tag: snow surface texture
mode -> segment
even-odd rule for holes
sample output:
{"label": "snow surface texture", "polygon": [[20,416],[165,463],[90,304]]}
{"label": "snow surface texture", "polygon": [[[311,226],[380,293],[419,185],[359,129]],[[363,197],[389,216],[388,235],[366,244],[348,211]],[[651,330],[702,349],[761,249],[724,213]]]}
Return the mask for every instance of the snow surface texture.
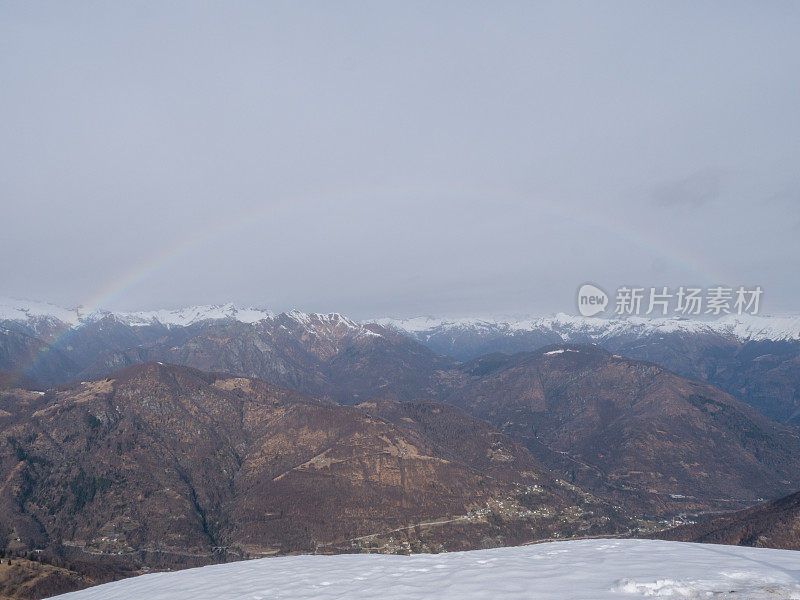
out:
{"label": "snow surface texture", "polygon": [[137,577],[59,596],[63,600],[329,600],[501,599],[579,600],[632,599],[646,597],[800,600],[800,552],[662,541],[601,539],[545,543],[529,546],[429,555],[396,556],[376,555],[306,556],[261,559]]}

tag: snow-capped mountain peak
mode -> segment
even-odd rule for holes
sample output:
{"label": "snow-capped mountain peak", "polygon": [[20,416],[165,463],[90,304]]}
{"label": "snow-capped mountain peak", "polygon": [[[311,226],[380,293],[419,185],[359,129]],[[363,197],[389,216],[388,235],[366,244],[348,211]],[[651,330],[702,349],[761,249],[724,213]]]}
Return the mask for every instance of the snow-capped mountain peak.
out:
{"label": "snow-capped mountain peak", "polygon": [[320,328],[328,330],[344,330],[353,331],[366,336],[376,336],[380,337],[380,334],[373,332],[362,324],[352,320],[338,313],[307,313],[294,309],[285,313],[286,316],[300,324],[311,333],[316,333]]}
{"label": "snow-capped mountain peak", "polygon": [[565,341],[577,336],[598,341],[610,336],[625,334],[642,335],[676,333],[714,334],[745,340],[800,340],[800,316],[728,315],[713,320],[680,318],[649,318],[643,317],[607,318],[583,317],[559,313],[549,317],[534,317],[517,319],[447,318],[419,317],[407,319],[384,318],[374,320],[378,324],[420,338],[447,332],[495,333],[511,335],[528,332],[556,333]]}
{"label": "snow-capped mountain peak", "polygon": [[103,310],[87,311],[81,307],[66,309],[49,303],[4,298],[0,300],[0,321],[29,321],[37,319],[52,319],[67,325],[76,326],[84,323],[97,321],[110,316],[130,326],[142,326],[160,324],[168,327],[177,326],[185,326],[202,321],[231,319],[247,323],[252,323],[276,316],[272,311],[255,308],[240,308],[231,303],[219,305],[201,305],[172,310],[166,309],[130,312],[114,312]]}
{"label": "snow-capped mountain peak", "polygon": [[[338,313],[308,313],[294,309],[282,314],[308,329],[340,327],[378,335],[363,326],[372,323],[407,334],[421,341],[434,335],[467,332],[478,335],[515,335],[533,332],[557,336],[563,341],[588,340],[599,342],[611,336],[627,335],[644,336],[673,333],[712,334],[742,340],[800,340],[800,315],[777,316],[759,315],[726,315],[717,319],[628,317],[624,318],[603,318],[575,316],[562,313],[545,317],[509,318],[450,318],[418,317],[405,319],[379,318],[360,323]],[[241,308],[232,303],[192,306],[173,310],[167,309],[127,312],[87,311],[81,307],[69,309],[46,303],[0,298],[0,321],[35,322],[50,321],[74,327],[111,316],[121,322],[133,327],[159,324],[168,327],[183,327],[205,321],[232,320],[244,323],[253,323],[281,316],[272,311],[260,308]]]}
{"label": "snow-capped mountain peak", "polygon": [[236,321],[249,324],[278,319],[283,315],[312,333],[322,330],[350,330],[368,336],[380,336],[361,324],[338,313],[308,313],[295,309],[279,314],[266,309],[248,307],[244,309],[232,303],[190,306],[185,308],[127,312],[113,312],[104,310],[86,311],[80,307],[73,309],[65,309],[52,304],[4,298],[0,300],[0,321],[10,321],[21,322],[35,326],[37,321],[44,319],[54,323],[75,327],[110,317],[131,327],[140,327],[158,325],[169,327],[184,327],[207,321]]}
{"label": "snow-capped mountain peak", "polygon": [[29,321],[39,319],[49,319],[59,321],[66,324],[77,324],[80,320],[79,309],[66,309],[49,303],[43,302],[26,301],[7,298],[0,298],[0,321],[8,320],[11,321]]}
{"label": "snow-capped mountain peak", "polygon": [[120,313],[115,313],[114,316],[121,321],[133,326],[151,325],[155,323],[167,326],[187,326],[199,322],[211,320],[234,320],[246,323],[251,323],[275,317],[274,313],[268,310],[253,308],[240,308],[231,303],[221,305],[205,305],[193,306],[175,310],[160,310]]}

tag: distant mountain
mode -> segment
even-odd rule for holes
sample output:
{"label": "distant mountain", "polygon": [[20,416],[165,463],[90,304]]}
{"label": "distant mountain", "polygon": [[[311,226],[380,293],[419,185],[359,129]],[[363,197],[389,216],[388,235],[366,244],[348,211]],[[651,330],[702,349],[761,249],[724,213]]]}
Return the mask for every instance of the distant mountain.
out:
{"label": "distant mountain", "polygon": [[0,316],[13,317],[0,322],[0,372],[12,372],[45,386],[99,376],[132,365],[152,361],[170,362],[207,370],[260,378],[275,384],[347,404],[377,399],[407,400],[431,395],[436,371],[454,366],[457,361],[439,356],[404,335],[377,325],[361,325],[339,314],[312,314],[295,311],[278,314],[252,309],[242,310],[229,305],[143,313],[97,313],[85,316],[54,308],[47,316],[47,306],[29,309],[22,307],[0,310]]}
{"label": "distant mountain", "polygon": [[518,320],[442,319],[423,318],[402,320],[378,319],[377,323],[408,335],[437,353],[464,360],[498,352],[510,354],[538,349],[550,344],[577,343],[596,343],[613,353],[658,364],[685,377],[707,381],[754,407],[770,418],[779,422],[800,426],[800,317],[738,316],[730,315],[714,320],[697,320],[673,318],[650,319],[642,318],[610,319],[575,317],[561,314],[554,317]]}
{"label": "distant mountain", "polygon": [[[254,323],[246,323],[231,319],[210,321],[187,327],[174,327],[153,342],[97,354],[98,358],[75,376],[81,378],[98,376],[129,365],[152,361],[171,362],[210,371],[217,371],[258,378],[343,404],[355,404],[368,400],[409,400],[431,395],[438,370],[450,368],[456,364],[454,360],[439,356],[405,336],[376,325],[363,326],[337,314],[326,315],[310,314],[293,311],[273,316]],[[87,335],[97,324],[93,323],[79,330],[79,335]]]}
{"label": "distant mountain", "polygon": [[513,355],[494,354],[461,365],[462,379],[451,376],[452,391],[443,398],[524,443],[546,465],[583,488],[623,505],[636,514],[655,514],[738,508],[800,488],[800,433],[770,421],[751,408],[710,385],[680,377],[656,365],[615,356],[597,346],[566,345]]}
{"label": "distant mountain", "polygon": [[125,560],[128,567],[197,565],[237,557],[304,551],[330,552],[370,548],[388,551],[462,549],[545,538],[626,531],[632,522],[608,505],[553,477],[523,446],[454,407],[432,403],[371,402],[357,407],[343,406],[275,387],[258,380],[211,374],[167,364],[149,363],[103,377],[39,393],[16,389],[0,392],[0,548],[16,551],[42,549],[53,556]]}
{"label": "distant mountain", "polygon": [[662,318],[629,317],[623,318],[594,318],[575,316],[560,313],[554,316],[520,319],[486,319],[468,318],[454,319],[423,317],[408,319],[375,318],[376,323],[405,333],[425,344],[438,353],[466,361],[481,355],[497,352],[512,353],[536,349],[532,346],[554,343],[596,343],[625,338],[645,338],[675,334],[712,336],[741,341],[780,340],[800,341],[800,316],[726,315],[716,319]]}
{"label": "distant mountain", "polygon": [[800,491],[787,496],[769,501],[744,510],[714,517],[695,524],[686,525],[659,533],[654,536],[663,539],[672,540],[787,549],[792,550],[800,550]]}
{"label": "distant mountain", "polygon": [[[744,507],[761,499],[783,495],[800,486],[798,433],[768,420],[713,386],[690,379],[722,380],[740,396],[763,399],[761,408],[793,406],[800,383],[800,369],[793,368],[795,341],[739,340],[733,334],[709,333],[707,324],[636,324],[583,319],[584,326],[563,321],[557,336],[606,335],[600,343],[626,348],[611,354],[594,345],[558,345],[527,353],[486,355],[464,363],[439,355],[407,335],[380,324],[361,324],[337,314],[280,313],[238,309],[229,305],[164,313],[76,315],[71,324],[58,321],[43,308],[15,310],[24,317],[3,321],[5,343],[22,335],[45,347],[31,360],[26,354],[0,353],[0,371],[15,371],[18,386],[48,394],[52,383],[90,380],[129,366],[151,362],[173,363],[243,377],[256,378],[324,400],[352,406],[396,400],[450,402],[524,443],[543,465],[587,490],[626,507],[630,514],[657,517],[679,513]],[[691,372],[686,379],[652,363],[672,363]],[[635,361],[622,355],[646,355],[652,362]],[[1,375],[2,387],[10,387],[15,376]]]}
{"label": "distant mountain", "polygon": [[231,319],[250,323],[274,316],[271,311],[252,308],[239,308],[230,303],[222,305],[199,305],[173,310],[162,310],[112,313],[104,310],[86,311],[81,308],[68,309],[47,303],[5,298],[0,298],[0,321],[8,321],[27,322],[35,326],[47,323],[65,324],[74,326],[89,322],[101,320],[112,315],[122,323],[135,326],[160,325],[167,327],[183,327],[204,321]]}
{"label": "distant mountain", "polygon": [[442,355],[465,361],[496,352],[511,354],[560,343],[597,343],[614,353],[660,365],[683,376],[710,382],[778,422],[800,426],[800,317],[727,316],[714,320],[667,318],[600,319],[559,315],[552,317],[516,320],[445,319],[380,319],[363,325],[336,313],[319,314],[290,311],[279,315],[265,309],[239,308],[231,304],[129,313],[86,312],[45,304],[6,300],[0,302],[0,373],[11,371],[39,382],[42,386],[95,376],[147,360],[169,362],[251,376],[349,404],[376,397],[403,399],[433,396],[435,373],[454,364]]}

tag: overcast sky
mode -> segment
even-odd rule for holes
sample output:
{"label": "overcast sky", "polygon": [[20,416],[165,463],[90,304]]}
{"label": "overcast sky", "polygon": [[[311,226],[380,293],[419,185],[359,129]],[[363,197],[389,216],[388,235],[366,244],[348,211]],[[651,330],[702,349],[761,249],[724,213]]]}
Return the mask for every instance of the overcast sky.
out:
{"label": "overcast sky", "polygon": [[0,295],[125,310],[227,302],[285,310],[338,311],[359,318],[376,316],[534,314],[574,310],[574,291],[587,280],[612,290],[619,285],[762,285],[766,312],[800,311],[800,2],[552,2],[0,2]]}

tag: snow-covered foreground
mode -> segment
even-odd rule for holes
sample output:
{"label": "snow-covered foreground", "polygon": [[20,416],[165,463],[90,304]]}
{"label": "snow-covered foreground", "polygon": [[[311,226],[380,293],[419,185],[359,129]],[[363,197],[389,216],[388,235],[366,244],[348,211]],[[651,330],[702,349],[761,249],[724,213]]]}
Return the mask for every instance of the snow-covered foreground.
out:
{"label": "snow-covered foreground", "polygon": [[284,599],[345,600],[477,599],[510,598],[516,599],[593,600],[646,597],[760,599],[800,599],[800,552],[662,541],[609,539],[545,543],[529,546],[432,555],[393,556],[379,555],[303,556],[263,559],[136,577],[57,597],[67,600],[262,600]]}

